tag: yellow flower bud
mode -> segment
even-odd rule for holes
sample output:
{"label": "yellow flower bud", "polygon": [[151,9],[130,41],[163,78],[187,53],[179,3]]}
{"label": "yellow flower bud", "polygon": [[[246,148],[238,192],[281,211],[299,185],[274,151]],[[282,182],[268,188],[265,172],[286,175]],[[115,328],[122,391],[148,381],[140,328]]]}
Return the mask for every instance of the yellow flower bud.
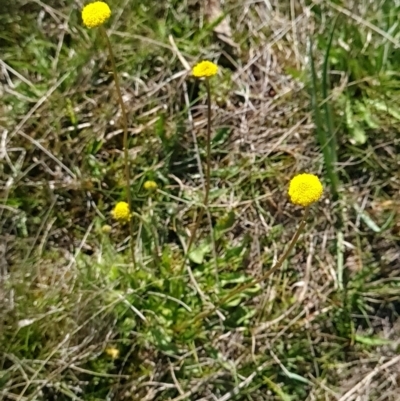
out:
{"label": "yellow flower bud", "polygon": [[105,353],[113,359],[117,359],[119,356],[119,350],[117,348],[113,347],[108,347],[107,349],[106,347]]}
{"label": "yellow flower bud", "polygon": [[103,225],[101,229],[104,234],[109,234],[111,232],[112,228],[111,226],[106,224],[107,225]]}
{"label": "yellow flower bud", "polygon": [[157,183],[154,181],[148,180],[150,181],[146,181],[143,185],[144,189],[148,191],[155,191],[158,187]]}

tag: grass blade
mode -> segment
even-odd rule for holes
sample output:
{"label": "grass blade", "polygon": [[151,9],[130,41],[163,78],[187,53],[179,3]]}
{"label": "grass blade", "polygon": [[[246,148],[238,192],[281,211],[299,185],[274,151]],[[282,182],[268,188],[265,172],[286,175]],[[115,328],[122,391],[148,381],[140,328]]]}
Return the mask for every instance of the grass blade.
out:
{"label": "grass blade", "polygon": [[[333,198],[338,199],[338,183],[339,181],[335,169],[336,147],[335,143],[330,141],[332,134],[327,132],[330,129],[325,126],[324,121],[332,126],[332,120],[327,121],[326,113],[322,116],[319,103],[319,89],[318,80],[313,57],[313,43],[311,37],[309,40],[309,53],[311,72],[311,95],[317,138],[322,150],[327,173],[331,188]],[[323,90],[327,95],[327,80],[325,79],[323,83]],[[335,148],[335,152],[331,152],[333,147]],[[328,59],[326,55],[324,59]],[[331,130],[333,134],[333,126]],[[329,55],[329,50],[327,52]],[[327,64],[326,60],[325,64]]]}

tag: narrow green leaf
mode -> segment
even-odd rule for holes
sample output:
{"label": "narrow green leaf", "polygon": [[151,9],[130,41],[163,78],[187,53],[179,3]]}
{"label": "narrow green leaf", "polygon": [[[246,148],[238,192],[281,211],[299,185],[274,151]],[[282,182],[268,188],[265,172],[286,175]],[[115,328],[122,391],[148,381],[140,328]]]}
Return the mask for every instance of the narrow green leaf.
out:
{"label": "narrow green leaf", "polygon": [[281,387],[268,378],[269,377],[264,376],[264,381],[270,389],[272,391],[283,401],[292,401],[292,397],[290,396],[281,389]]}
{"label": "narrow green leaf", "polygon": [[355,335],[355,341],[362,344],[370,346],[377,346],[388,345],[393,344],[393,341],[377,337],[372,337],[359,335]]}
{"label": "narrow green leaf", "polygon": [[[311,37],[309,40],[309,54],[311,73],[311,93],[312,105],[314,113],[314,122],[315,120],[317,138],[323,153],[324,160],[327,173],[330,183],[333,197],[337,199],[338,193],[338,178],[335,169],[336,147],[335,143],[330,141],[334,135],[333,128],[330,128],[332,132],[328,132],[323,121],[323,117],[321,113],[319,102],[319,89],[318,80],[313,57],[313,43]],[[328,83],[326,77],[323,82],[323,86],[325,86],[324,93],[327,93],[327,87]],[[329,112],[329,108],[327,108],[325,112]],[[324,116],[326,120],[328,116]],[[328,73],[325,70],[325,75]],[[333,123],[328,122],[328,125]]]}
{"label": "narrow green leaf", "polygon": [[357,205],[359,204],[354,203],[353,206],[362,221],[373,231],[377,233],[381,232],[381,228],[374,222],[365,210],[361,209],[362,208]]}

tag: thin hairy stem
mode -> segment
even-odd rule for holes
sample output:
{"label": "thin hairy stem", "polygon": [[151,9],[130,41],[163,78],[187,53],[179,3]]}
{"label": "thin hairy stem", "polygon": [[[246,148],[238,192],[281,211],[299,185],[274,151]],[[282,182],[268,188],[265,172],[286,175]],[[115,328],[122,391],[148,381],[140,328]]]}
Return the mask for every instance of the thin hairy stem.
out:
{"label": "thin hairy stem", "polygon": [[[186,262],[192,246],[195,240],[196,234],[199,227],[205,211],[208,207],[209,200],[210,184],[211,160],[211,122],[212,118],[211,99],[211,95],[210,84],[208,78],[206,78],[205,82],[207,93],[207,125],[206,148],[206,166],[205,175],[204,192],[203,205],[200,210],[195,223],[191,232],[189,240],[187,247],[185,256],[182,267],[183,268]],[[210,235],[213,235],[212,231]]]}
{"label": "thin hairy stem", "polygon": [[215,273],[216,281],[219,287],[218,263],[216,249],[216,245],[215,234],[212,225],[211,215],[208,207],[209,205],[209,197],[211,185],[211,119],[212,115],[211,104],[211,90],[210,83],[208,79],[206,79],[207,101],[207,132],[206,159],[206,168],[205,187],[204,206],[207,213],[208,218],[210,227],[210,235],[213,248],[213,253],[215,265]]}
{"label": "thin hairy stem", "polygon": [[[131,183],[130,172],[129,158],[128,147],[128,124],[126,111],[124,103],[122,97],[115,59],[110,40],[108,35],[106,31],[103,27],[99,27],[106,41],[109,53],[114,79],[117,95],[118,100],[121,110],[122,115],[123,133],[123,147],[124,157],[125,171],[125,175],[127,198],[130,211],[132,212],[132,200],[130,188],[130,181]],[[130,247],[133,266],[136,269],[136,262],[133,235],[133,220],[132,217],[129,221],[130,241]]]}
{"label": "thin hairy stem", "polygon": [[211,120],[212,116],[211,103],[211,95],[210,84],[208,79],[205,80],[207,95],[207,126],[206,149],[206,166],[205,183],[204,206],[207,210],[208,207],[210,188],[211,161]]}

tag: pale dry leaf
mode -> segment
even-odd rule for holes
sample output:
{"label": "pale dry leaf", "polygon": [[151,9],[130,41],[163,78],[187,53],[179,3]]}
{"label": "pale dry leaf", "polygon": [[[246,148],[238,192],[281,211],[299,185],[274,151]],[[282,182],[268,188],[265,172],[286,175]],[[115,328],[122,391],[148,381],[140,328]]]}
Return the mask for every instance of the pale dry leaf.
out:
{"label": "pale dry leaf", "polygon": [[[229,16],[225,14],[225,17],[215,26],[213,30],[220,40],[224,42],[233,48],[238,49],[239,47],[232,38],[232,33],[231,28],[229,24]],[[205,0],[205,9],[207,19],[209,23],[211,23],[221,18],[224,14],[221,5],[221,0]]]}
{"label": "pale dry leaf", "polygon": [[26,327],[33,324],[37,319],[23,319],[18,321],[18,328],[21,328]]}

